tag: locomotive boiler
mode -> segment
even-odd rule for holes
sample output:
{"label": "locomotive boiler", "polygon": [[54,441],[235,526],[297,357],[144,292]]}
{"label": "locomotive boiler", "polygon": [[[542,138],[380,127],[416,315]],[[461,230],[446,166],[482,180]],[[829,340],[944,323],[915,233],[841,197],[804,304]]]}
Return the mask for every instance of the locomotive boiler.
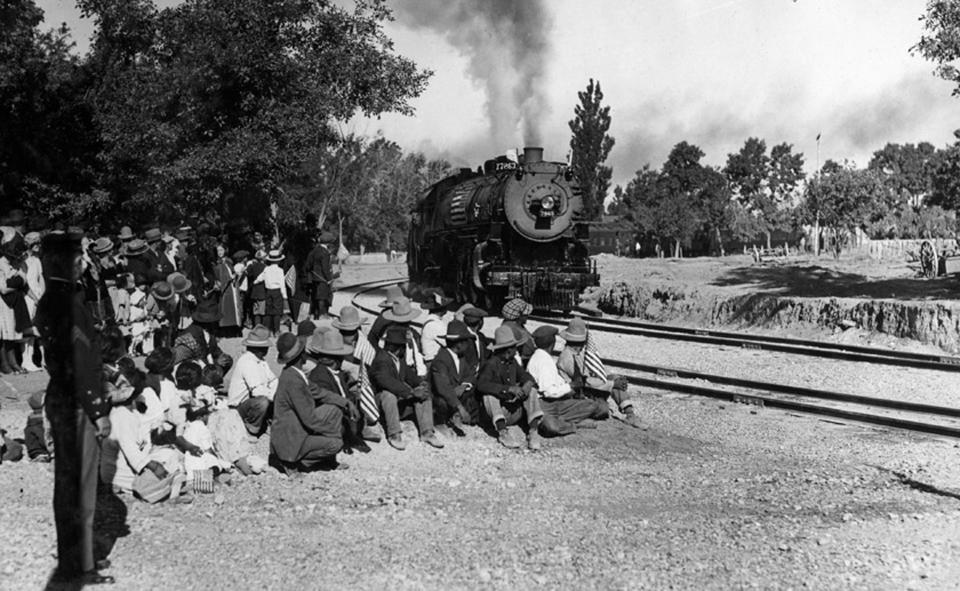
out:
{"label": "locomotive boiler", "polygon": [[568,311],[576,306],[584,289],[600,283],[595,265],[587,254],[588,226],[582,216],[582,194],[567,163],[543,161],[543,148],[526,147],[515,159],[502,156],[487,161],[478,171],[466,169],[431,186],[415,207],[408,240],[408,269],[411,282],[417,287],[440,287],[447,295],[496,311],[508,298],[521,297],[540,310],[554,309]]}

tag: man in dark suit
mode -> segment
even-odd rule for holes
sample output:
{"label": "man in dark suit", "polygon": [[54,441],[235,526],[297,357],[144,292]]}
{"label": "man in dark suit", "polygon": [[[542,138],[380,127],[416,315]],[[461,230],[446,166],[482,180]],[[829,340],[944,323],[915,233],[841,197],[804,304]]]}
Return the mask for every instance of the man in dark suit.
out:
{"label": "man in dark suit", "polygon": [[306,275],[311,291],[310,315],[314,317],[327,316],[332,300],[332,290],[331,283],[335,277],[332,266],[332,257],[329,245],[337,240],[332,232],[324,231],[319,236],[317,245],[308,253],[305,264]]}
{"label": "man in dark suit", "polygon": [[76,287],[82,269],[79,236],[59,233],[48,235],[42,246],[46,291],[39,301],[35,322],[39,332],[50,377],[45,398],[46,413],[49,418],[56,453],[53,501],[58,545],[58,566],[53,580],[74,582],[84,585],[114,583],[113,577],[100,575],[97,569],[109,566],[107,561],[95,562],[93,551],[93,523],[96,502],[100,441],[110,434],[109,401],[105,399],[101,382],[100,342],[92,317]]}
{"label": "man in dark suit", "polygon": [[167,276],[176,270],[169,258],[165,255],[161,231],[155,227],[146,231],[144,236],[148,247],[146,252],[143,255],[149,266],[149,270],[148,279],[153,282],[165,280]]}
{"label": "man in dark suit", "polygon": [[406,362],[407,326],[388,326],[384,339],[384,346],[376,355],[370,369],[370,376],[384,420],[389,444],[396,449],[403,450],[406,446],[402,439],[401,419],[414,414],[422,441],[436,448],[445,447],[434,432],[433,408],[429,386],[418,377],[417,370]]}
{"label": "man in dark suit", "polygon": [[354,448],[364,453],[371,451],[361,436],[365,423],[365,418],[359,410],[359,388],[356,382],[352,381],[347,373],[341,370],[344,358],[353,354],[353,346],[345,344],[340,331],[330,330],[320,334],[315,334],[309,338],[306,347],[306,355],[317,363],[308,377],[309,381],[318,387],[318,393],[315,398],[317,405],[332,404],[341,409],[343,414],[343,430],[344,452],[350,454]]}
{"label": "man in dark suit", "polygon": [[445,346],[441,347],[430,366],[430,375],[434,404],[438,421],[447,425],[457,436],[465,436],[463,424],[476,424],[479,419],[480,408],[474,390],[476,376],[467,362],[466,357],[468,351],[475,349],[475,338],[464,323],[458,320],[453,320],[448,324],[446,334],[442,336]]}
{"label": "man in dark suit", "polygon": [[464,324],[467,326],[469,333],[475,337],[471,347],[466,352],[466,362],[471,369],[472,377],[475,379],[479,372],[479,369],[489,356],[489,351],[488,347],[490,340],[482,331],[483,324],[487,314],[484,310],[469,305],[461,310]]}

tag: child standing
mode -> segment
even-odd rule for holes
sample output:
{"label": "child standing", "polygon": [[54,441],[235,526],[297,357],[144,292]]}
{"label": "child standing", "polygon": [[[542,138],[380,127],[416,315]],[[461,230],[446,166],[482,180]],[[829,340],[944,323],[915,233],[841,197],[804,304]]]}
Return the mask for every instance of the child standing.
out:
{"label": "child standing", "polygon": [[283,256],[279,248],[270,251],[266,258],[267,266],[259,276],[254,280],[254,284],[262,283],[265,293],[263,309],[264,322],[271,332],[271,335],[276,335],[280,327],[280,320],[288,301],[288,295],[284,272],[280,265],[283,261]]}

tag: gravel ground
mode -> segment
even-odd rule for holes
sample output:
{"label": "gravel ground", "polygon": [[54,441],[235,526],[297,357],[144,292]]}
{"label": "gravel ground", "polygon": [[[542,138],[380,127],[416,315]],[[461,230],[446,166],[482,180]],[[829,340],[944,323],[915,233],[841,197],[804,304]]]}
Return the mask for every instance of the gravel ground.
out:
{"label": "gravel ground", "polygon": [[[865,589],[955,589],[960,569],[954,560],[960,550],[960,477],[955,470],[960,451],[954,441],[856,425],[844,425],[778,411],[653,391],[635,392],[647,429],[638,431],[611,420],[567,438],[549,440],[540,454],[506,451],[479,429],[439,450],[415,443],[402,453],[379,443],[370,454],[347,456],[348,471],[309,474],[293,482],[273,472],[235,482],[186,506],[148,506],[128,499],[102,498],[100,541],[108,547],[119,588],[486,588]],[[0,465],[0,519],[7,549],[0,557],[0,589],[41,588],[54,565],[55,538],[50,507],[52,476],[49,465],[21,463]],[[834,380],[853,380],[918,393],[920,375],[893,383],[893,370],[880,376],[876,367],[835,369],[831,361],[790,360],[783,356],[738,357],[696,345],[643,342],[631,347],[640,359],[692,367],[700,361],[704,370],[742,375],[744,367],[760,365],[782,378]],[[0,381],[0,426],[19,434],[26,419],[26,396],[46,382],[35,374]],[[601,342],[611,357],[622,354],[615,342]]]}

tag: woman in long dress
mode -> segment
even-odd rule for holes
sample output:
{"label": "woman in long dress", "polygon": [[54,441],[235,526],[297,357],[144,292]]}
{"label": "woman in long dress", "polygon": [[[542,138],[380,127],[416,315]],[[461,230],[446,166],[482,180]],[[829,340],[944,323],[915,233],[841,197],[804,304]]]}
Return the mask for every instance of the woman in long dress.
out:
{"label": "woman in long dress", "polygon": [[15,373],[26,373],[17,360],[17,354],[22,342],[23,336],[21,332],[17,330],[17,321],[13,303],[18,295],[18,289],[7,281],[23,275],[14,265],[14,261],[8,251],[12,249],[13,231],[5,231],[0,246],[0,297],[0,321],[0,373],[4,374]]}
{"label": "woman in long dress", "polygon": [[217,261],[214,268],[215,284],[219,292],[219,302],[221,317],[219,324],[224,337],[232,333],[239,333],[241,326],[242,318],[240,310],[240,303],[237,277],[234,272],[232,261],[227,257],[225,247],[221,245],[216,245]]}

